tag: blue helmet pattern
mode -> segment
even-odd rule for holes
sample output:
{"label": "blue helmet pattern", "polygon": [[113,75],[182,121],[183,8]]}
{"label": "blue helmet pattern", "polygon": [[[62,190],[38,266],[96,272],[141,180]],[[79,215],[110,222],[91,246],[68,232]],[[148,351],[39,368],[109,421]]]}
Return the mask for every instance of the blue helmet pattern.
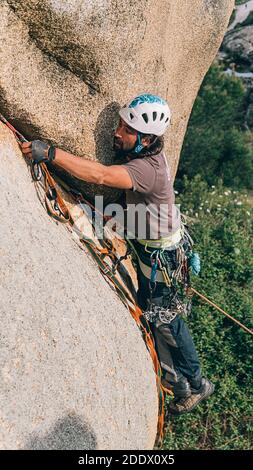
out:
{"label": "blue helmet pattern", "polygon": [[164,134],[170,123],[171,117],[171,111],[166,101],[159,96],[148,93],[144,93],[137,96],[120,109],[119,114],[122,119],[132,128],[144,134],[152,134],[157,136],[161,136]]}
{"label": "blue helmet pattern", "polygon": [[166,101],[164,100],[160,97],[155,95],[149,94],[142,94],[144,95],[140,95],[133,100],[130,104],[130,105],[128,106],[133,108],[139,105],[139,104],[148,103],[158,103],[164,105],[166,105]]}

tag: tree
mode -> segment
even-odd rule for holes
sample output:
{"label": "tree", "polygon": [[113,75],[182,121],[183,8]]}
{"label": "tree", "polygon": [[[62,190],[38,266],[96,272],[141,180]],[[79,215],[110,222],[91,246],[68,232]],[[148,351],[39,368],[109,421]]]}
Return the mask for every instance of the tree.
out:
{"label": "tree", "polygon": [[182,151],[177,178],[177,184],[179,188],[184,174],[191,178],[198,173],[211,185],[216,182],[218,178],[222,177],[226,185],[239,188],[253,188],[253,146],[249,144],[245,132],[244,125],[246,90],[238,78],[226,75],[220,66],[214,64],[210,69],[203,82],[193,108],[190,119]]}

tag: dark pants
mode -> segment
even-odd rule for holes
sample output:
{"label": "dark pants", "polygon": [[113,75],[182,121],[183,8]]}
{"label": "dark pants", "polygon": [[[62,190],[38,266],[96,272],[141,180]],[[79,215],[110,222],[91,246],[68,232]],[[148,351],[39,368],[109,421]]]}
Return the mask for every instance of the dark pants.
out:
{"label": "dark pants", "polygon": [[[198,389],[201,384],[201,368],[197,353],[190,332],[181,315],[179,313],[173,321],[169,324],[162,323],[158,318],[155,322],[149,323],[155,340],[156,349],[163,373],[163,383],[173,390],[175,396],[180,397],[190,396],[192,389]],[[137,294],[138,304],[144,312],[148,305],[148,300],[150,297],[149,280],[142,272],[137,262],[137,272],[139,287]],[[161,282],[157,282],[155,289],[152,295],[152,302],[157,305],[169,307],[173,288],[167,287],[165,283]],[[145,252],[145,247],[134,241],[134,243],[137,253],[143,263],[150,266],[150,253]],[[176,250],[166,251],[166,256],[169,261],[171,269],[177,268],[176,254]]]}

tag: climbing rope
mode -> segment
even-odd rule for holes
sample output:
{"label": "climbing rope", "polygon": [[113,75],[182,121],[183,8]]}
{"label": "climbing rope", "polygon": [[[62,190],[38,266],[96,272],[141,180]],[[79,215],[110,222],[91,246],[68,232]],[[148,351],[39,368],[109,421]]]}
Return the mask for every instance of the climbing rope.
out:
{"label": "climbing rope", "polygon": [[215,308],[222,313],[231,320],[235,322],[237,324],[247,332],[252,335],[253,335],[253,331],[247,327],[235,318],[222,309],[209,299],[205,296],[192,287],[190,287],[189,290],[189,294],[194,293],[204,300],[209,304]]}

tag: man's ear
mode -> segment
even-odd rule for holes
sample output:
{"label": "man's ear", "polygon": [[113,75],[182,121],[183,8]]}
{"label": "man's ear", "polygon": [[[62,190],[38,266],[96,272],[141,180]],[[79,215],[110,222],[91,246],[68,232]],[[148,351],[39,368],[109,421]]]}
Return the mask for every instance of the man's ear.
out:
{"label": "man's ear", "polygon": [[146,135],[142,137],[141,141],[143,146],[146,147],[147,147],[152,143],[153,137],[152,135]]}

